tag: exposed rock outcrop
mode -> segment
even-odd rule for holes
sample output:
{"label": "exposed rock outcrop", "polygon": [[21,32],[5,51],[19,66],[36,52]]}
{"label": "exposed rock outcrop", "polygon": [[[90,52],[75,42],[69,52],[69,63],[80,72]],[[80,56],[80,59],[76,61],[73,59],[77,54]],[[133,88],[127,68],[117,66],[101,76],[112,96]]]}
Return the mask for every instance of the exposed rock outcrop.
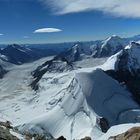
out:
{"label": "exposed rock outcrop", "polygon": [[65,140],[67,139],[62,136],[60,136],[60,137],[55,140]]}
{"label": "exposed rock outcrop", "polygon": [[57,73],[65,72],[70,71],[74,69],[74,67],[71,62],[70,62],[65,58],[58,56],[57,56],[52,59],[48,61],[47,61],[38,67],[37,68],[36,70],[32,72],[32,75],[34,79],[31,84],[31,87],[35,90],[39,89],[38,88],[38,83],[39,81],[46,72]]}
{"label": "exposed rock outcrop", "polygon": [[128,130],[128,131],[122,134],[112,137],[109,138],[109,140],[140,140],[140,127],[135,127]]}
{"label": "exposed rock outcrop", "polygon": [[7,72],[0,64],[0,78],[4,78],[3,77]]}
{"label": "exposed rock outcrop", "polygon": [[9,131],[13,129],[13,128],[8,120],[7,122],[6,122],[0,122],[0,140],[19,140],[16,136],[12,135],[13,134]]}
{"label": "exposed rock outcrop", "polygon": [[80,139],[83,140],[92,140],[91,137],[85,136],[87,137]]}

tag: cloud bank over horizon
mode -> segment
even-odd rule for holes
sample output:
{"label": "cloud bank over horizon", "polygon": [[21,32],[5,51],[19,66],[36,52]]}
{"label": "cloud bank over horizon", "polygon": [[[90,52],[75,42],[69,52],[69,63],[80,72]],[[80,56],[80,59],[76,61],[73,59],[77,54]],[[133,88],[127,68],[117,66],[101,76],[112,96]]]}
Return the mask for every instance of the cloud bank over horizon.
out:
{"label": "cloud bank over horizon", "polygon": [[113,15],[119,17],[136,18],[140,18],[140,7],[139,9],[140,4],[140,0],[38,0],[41,1],[45,6],[49,6],[54,14],[61,15],[71,13],[81,12],[86,11],[100,11],[104,13]]}

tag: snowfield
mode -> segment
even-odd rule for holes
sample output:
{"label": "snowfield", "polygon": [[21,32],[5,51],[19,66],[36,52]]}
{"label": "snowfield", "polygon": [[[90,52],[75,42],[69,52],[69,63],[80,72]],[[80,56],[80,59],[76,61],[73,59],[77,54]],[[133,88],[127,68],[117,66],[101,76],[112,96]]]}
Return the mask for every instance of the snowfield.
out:
{"label": "snowfield", "polygon": [[[106,140],[111,130],[109,130],[107,134],[103,135],[97,121],[101,116],[107,119],[110,126],[123,123],[128,120],[130,121],[130,117],[134,114],[131,120],[133,123],[138,114],[140,114],[139,107],[132,99],[130,93],[121,87],[119,83],[104,73],[103,69],[107,69],[107,65],[102,65],[106,60],[100,59],[100,66],[94,65],[97,67],[85,68],[74,70],[69,72],[57,73],[45,73],[39,82],[39,90],[35,91],[31,89],[30,84],[33,79],[30,73],[35,70],[38,66],[51,58],[43,58],[33,63],[25,64],[18,66],[12,66],[8,68],[9,72],[5,76],[3,79],[0,79],[0,119],[5,119],[10,121],[21,131],[27,131],[34,132],[47,135],[50,134],[56,138],[62,135],[69,140],[78,139],[82,138],[86,136],[91,136],[93,140],[97,140],[101,138],[101,140]],[[84,66],[84,61],[82,61],[83,65]],[[132,113],[135,111],[137,113]]]}

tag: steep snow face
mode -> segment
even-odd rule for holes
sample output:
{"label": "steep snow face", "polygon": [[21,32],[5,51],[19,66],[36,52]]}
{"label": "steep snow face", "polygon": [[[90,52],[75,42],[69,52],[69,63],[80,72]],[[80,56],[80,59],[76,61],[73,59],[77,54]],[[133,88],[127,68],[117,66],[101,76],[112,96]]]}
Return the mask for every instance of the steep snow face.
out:
{"label": "steep snow face", "polygon": [[[118,83],[106,74],[101,70],[96,70],[92,73],[88,73],[90,74],[84,73],[82,73],[77,75],[81,85],[83,93],[86,95],[87,101],[88,103],[97,114],[107,119],[109,123],[110,126],[121,123],[131,122],[135,122],[135,119],[139,113],[137,113],[135,114],[132,111],[132,109],[139,108],[139,106],[135,103],[131,97],[131,94],[126,91],[121,87],[119,83]],[[131,115],[127,116],[128,114],[126,113],[121,116],[120,117],[121,113],[125,112],[127,109]],[[134,117],[132,120],[132,114],[134,114],[134,115]],[[130,119],[131,117],[131,121]]]}
{"label": "steep snow face", "polygon": [[128,42],[123,39],[119,37],[114,35],[115,36],[112,36],[107,39],[103,41],[102,41],[100,45],[96,46],[96,48],[93,52],[93,57],[108,57],[118,52],[126,46],[127,43]]}

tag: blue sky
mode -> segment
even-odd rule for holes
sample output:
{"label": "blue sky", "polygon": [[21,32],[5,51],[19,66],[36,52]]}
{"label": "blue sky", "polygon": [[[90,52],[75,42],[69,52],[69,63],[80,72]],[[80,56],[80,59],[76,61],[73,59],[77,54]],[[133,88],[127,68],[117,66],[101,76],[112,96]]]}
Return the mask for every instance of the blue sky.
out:
{"label": "blue sky", "polygon": [[[0,44],[7,43],[5,44],[14,43],[50,43],[76,41],[86,41],[90,40],[103,39],[114,34],[119,35],[123,37],[126,36],[130,36],[140,34],[140,10],[136,7],[140,4],[139,0],[124,0],[123,4],[120,0],[85,0],[39,0],[0,0]],[[127,2],[127,4],[124,3]]]}

